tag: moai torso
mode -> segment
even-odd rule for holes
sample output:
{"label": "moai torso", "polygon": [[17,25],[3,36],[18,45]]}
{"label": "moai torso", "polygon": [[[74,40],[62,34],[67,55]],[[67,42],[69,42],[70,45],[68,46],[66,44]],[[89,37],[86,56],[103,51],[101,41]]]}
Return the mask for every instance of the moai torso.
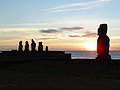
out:
{"label": "moai torso", "polygon": [[42,42],[39,42],[38,51],[43,51],[43,47]]}
{"label": "moai torso", "polygon": [[29,51],[29,44],[27,40],[25,46],[25,51]]}

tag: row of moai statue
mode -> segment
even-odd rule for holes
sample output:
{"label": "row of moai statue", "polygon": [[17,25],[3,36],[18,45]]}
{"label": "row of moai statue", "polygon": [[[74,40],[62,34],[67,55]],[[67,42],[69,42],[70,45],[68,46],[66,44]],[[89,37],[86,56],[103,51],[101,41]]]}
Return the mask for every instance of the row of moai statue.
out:
{"label": "row of moai statue", "polygon": [[[22,52],[23,51],[27,52],[30,51],[29,48],[29,44],[27,40],[25,43],[25,50],[23,50],[22,40],[21,42],[20,40],[19,44],[18,51]],[[36,44],[34,40],[32,38],[31,42],[32,40],[31,46],[31,51],[36,51]],[[42,42],[39,42],[38,51],[43,51],[43,47]],[[48,51],[48,47],[47,45],[45,51]]]}

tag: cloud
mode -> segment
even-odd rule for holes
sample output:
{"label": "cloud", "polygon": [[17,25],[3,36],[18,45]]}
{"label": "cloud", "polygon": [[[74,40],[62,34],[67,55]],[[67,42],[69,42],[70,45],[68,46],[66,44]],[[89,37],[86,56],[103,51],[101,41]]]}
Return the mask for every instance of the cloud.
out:
{"label": "cloud", "polygon": [[[56,36],[61,35],[63,34],[68,36],[69,37],[73,38],[84,37],[89,38],[87,37],[93,38],[91,37],[96,37],[97,36],[96,33],[88,31],[89,30],[86,30],[82,27],[61,27],[63,28],[54,29],[40,30],[41,35],[42,33],[45,34],[45,39],[44,36],[42,39],[46,40],[49,39],[57,39]],[[53,34],[52,35],[54,34],[55,38],[54,37],[50,37],[49,34]],[[75,35],[70,34],[68,35],[69,32],[74,34]],[[78,30],[77,32],[73,32],[77,30]],[[68,32],[66,35],[66,30]],[[79,34],[78,36],[78,32],[79,30]],[[46,38],[47,35],[49,37]]]}
{"label": "cloud", "polygon": [[87,31],[84,33],[85,34],[80,37],[89,37],[87,38],[91,37],[89,38],[93,37],[96,37],[97,35],[98,34],[91,32]]}
{"label": "cloud", "polygon": [[96,0],[96,2],[101,3],[106,3],[112,1],[110,0]]}
{"label": "cloud", "polygon": [[46,22],[42,22],[40,23],[27,23],[13,24],[0,24],[0,29],[3,28],[7,28],[5,29],[9,28],[13,29],[11,28],[22,28],[20,29],[27,28],[31,28],[35,27],[34,28],[43,26],[47,26],[52,23],[46,23],[48,22],[44,23]]}
{"label": "cloud", "polygon": [[88,31],[84,32],[82,32],[80,33],[84,35],[68,35],[68,37],[76,38],[80,37],[91,38],[98,36],[96,35],[98,34]]}
{"label": "cloud", "polygon": [[3,37],[1,38],[6,37],[14,37],[23,36],[27,34],[26,32],[18,31],[0,31],[0,37]]}
{"label": "cloud", "polygon": [[49,29],[47,30],[40,30],[40,33],[56,33],[61,32],[56,29]]}
{"label": "cloud", "polygon": [[59,29],[64,30],[69,30],[70,31],[83,29],[83,27],[69,27],[71,28],[67,27],[63,27]]}
{"label": "cloud", "polygon": [[40,33],[48,33],[46,34],[50,33],[48,34],[54,33],[58,33],[66,31],[73,31],[83,29],[83,27],[61,27],[63,28],[53,29],[41,30],[40,29]]}
{"label": "cloud", "polygon": [[82,10],[89,9],[93,8],[98,7],[101,5],[106,4],[112,0],[95,0],[97,1],[86,2],[82,3],[78,3],[66,4],[60,6],[47,9],[42,10],[48,12],[46,13],[51,13],[64,12],[69,11]]}
{"label": "cloud", "polygon": [[56,39],[58,38],[39,38],[42,40],[47,40]]}
{"label": "cloud", "polygon": [[76,38],[81,36],[79,35],[68,35],[68,37],[71,37]]}

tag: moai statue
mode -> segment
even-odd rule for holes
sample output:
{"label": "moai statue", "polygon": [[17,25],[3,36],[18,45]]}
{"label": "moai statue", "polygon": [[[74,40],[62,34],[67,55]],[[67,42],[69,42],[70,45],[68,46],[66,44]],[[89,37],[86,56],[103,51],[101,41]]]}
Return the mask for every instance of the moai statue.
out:
{"label": "moai statue", "polygon": [[28,52],[29,50],[29,44],[27,40],[25,43],[25,51]]}
{"label": "moai statue", "polygon": [[42,42],[39,42],[38,51],[43,51],[43,47]]}
{"label": "moai statue", "polygon": [[110,45],[109,44],[110,40],[108,36],[107,35],[107,24],[101,24],[98,29],[98,36],[99,36],[97,40],[97,54],[98,54],[96,58],[97,60],[102,61],[107,61],[111,59],[111,56],[109,54],[109,47]]}
{"label": "moai statue", "polygon": [[36,51],[36,50],[35,47],[36,49],[36,44],[34,40],[32,39],[31,47],[31,51]]}
{"label": "moai statue", "polygon": [[21,51],[19,52],[23,51],[23,48],[22,41],[20,41],[19,44],[18,51]]}
{"label": "moai statue", "polygon": [[48,51],[48,47],[47,45],[45,51]]}

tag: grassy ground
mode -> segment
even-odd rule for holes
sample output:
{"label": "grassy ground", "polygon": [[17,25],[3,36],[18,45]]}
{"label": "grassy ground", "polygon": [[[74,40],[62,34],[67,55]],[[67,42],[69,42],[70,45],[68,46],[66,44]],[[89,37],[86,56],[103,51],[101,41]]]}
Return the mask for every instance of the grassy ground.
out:
{"label": "grassy ground", "polygon": [[120,73],[119,69],[117,69],[109,67],[107,68],[101,65],[97,65],[92,63],[83,63],[75,61],[72,62],[58,61],[40,60],[42,61],[33,61],[27,62],[5,63],[1,63],[0,72],[0,90],[120,90]]}

